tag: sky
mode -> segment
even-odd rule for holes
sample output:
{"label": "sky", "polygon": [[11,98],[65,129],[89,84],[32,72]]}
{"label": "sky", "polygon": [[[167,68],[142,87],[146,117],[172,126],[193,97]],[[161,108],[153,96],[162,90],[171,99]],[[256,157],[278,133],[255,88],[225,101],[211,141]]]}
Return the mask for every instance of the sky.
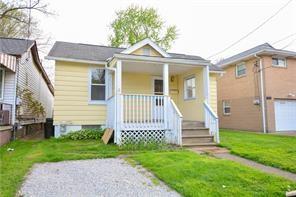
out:
{"label": "sky", "polygon": [[[273,14],[281,7],[289,1],[287,0],[182,0],[110,0],[48,0],[49,8],[55,12],[56,16],[48,16],[34,15],[40,22],[41,28],[46,34],[50,35],[53,41],[65,41],[77,43],[83,43],[104,45],[108,45],[108,35],[111,33],[110,24],[116,17],[116,11],[124,9],[133,4],[145,7],[152,7],[157,9],[159,14],[166,23],[166,25],[176,25],[178,30],[178,37],[168,52],[182,53],[201,56],[207,59],[208,57],[225,48],[245,35]],[[214,62],[220,59],[228,57],[260,44],[267,42],[271,44],[285,37],[294,33],[290,38],[275,44],[274,47],[281,48],[290,45],[284,49],[289,50],[296,51],[296,0],[292,0],[292,2],[277,15],[257,31],[233,47],[218,55],[209,59]],[[52,75],[52,64],[46,63],[46,68]]]}

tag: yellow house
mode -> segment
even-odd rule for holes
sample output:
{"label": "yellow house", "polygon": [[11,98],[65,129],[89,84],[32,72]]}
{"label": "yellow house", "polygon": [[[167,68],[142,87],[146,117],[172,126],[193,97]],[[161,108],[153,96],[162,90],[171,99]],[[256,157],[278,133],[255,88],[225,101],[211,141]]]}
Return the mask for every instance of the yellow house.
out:
{"label": "yellow house", "polygon": [[203,58],[196,56],[166,52],[159,46],[149,39],[145,39],[128,48],[119,48],[95,45],[60,42],[56,42],[46,58],[55,61],[55,89],[54,114],[55,136],[84,128],[105,127],[114,129],[114,142],[120,144],[128,140],[164,140],[170,143],[181,145],[209,145],[219,141],[218,119],[216,114],[217,110],[216,80],[222,71]]}

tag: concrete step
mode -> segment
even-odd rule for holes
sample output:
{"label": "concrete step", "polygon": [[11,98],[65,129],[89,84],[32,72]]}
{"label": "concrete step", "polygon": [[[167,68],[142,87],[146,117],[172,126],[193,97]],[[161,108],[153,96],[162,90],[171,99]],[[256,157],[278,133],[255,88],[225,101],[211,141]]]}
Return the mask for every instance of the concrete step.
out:
{"label": "concrete step", "polygon": [[204,125],[205,127],[204,122],[198,121],[193,121],[183,120],[182,123],[182,128],[189,127],[194,127],[192,128],[197,127],[204,127]]}
{"label": "concrete step", "polygon": [[195,144],[206,143],[210,143],[214,142],[213,136],[208,135],[205,135],[201,136],[182,136],[182,143],[185,144]]}
{"label": "concrete step", "polygon": [[182,131],[182,135],[209,135],[209,129],[205,128],[188,128],[184,129],[183,127]]}
{"label": "concrete step", "polygon": [[183,143],[183,147],[197,147],[212,146],[216,146],[217,144],[213,142],[209,143]]}

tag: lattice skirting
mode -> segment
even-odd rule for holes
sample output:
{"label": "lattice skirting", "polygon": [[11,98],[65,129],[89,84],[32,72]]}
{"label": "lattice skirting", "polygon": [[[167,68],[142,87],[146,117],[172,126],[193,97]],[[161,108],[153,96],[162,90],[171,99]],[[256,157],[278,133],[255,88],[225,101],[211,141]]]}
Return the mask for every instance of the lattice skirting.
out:
{"label": "lattice skirting", "polygon": [[125,130],[121,131],[121,144],[130,143],[152,143],[150,142],[157,143],[161,143],[165,141],[165,130]]}

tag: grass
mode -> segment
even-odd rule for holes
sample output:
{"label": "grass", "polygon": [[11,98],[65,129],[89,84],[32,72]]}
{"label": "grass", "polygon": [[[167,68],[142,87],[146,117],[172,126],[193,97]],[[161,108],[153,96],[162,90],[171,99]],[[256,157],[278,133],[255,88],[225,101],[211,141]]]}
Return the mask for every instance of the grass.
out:
{"label": "grass", "polygon": [[[126,154],[130,155],[129,160],[136,162],[135,163],[139,162],[145,167],[149,169],[162,180],[185,196],[202,196],[210,193],[216,196],[221,194],[229,196],[236,194],[251,194],[264,196],[270,193],[275,195],[278,194],[284,195],[284,191],[288,190],[288,184],[292,188],[296,189],[295,184],[277,177],[258,172],[254,170],[229,161],[214,158],[207,156],[200,156],[194,153],[177,149],[166,148],[162,146],[160,149],[154,150],[158,147],[148,147],[148,151],[145,147],[139,147],[140,151],[131,149],[131,147],[125,147],[119,148],[114,145],[105,145],[96,140],[84,140],[78,141],[54,139],[40,141],[15,141],[0,148],[0,182],[0,196],[6,197],[15,196],[15,195],[26,175],[34,163],[50,162],[54,162],[66,160],[74,160],[100,158],[115,157],[121,154]],[[13,148],[15,151],[7,151],[8,148]],[[156,183],[157,179],[152,181]]]}
{"label": "grass", "polygon": [[220,133],[221,142],[221,146],[227,147],[232,153],[267,165],[283,169],[291,172],[296,173],[296,137],[275,135],[267,134],[263,134],[247,132],[228,130],[223,129]]}
{"label": "grass", "polygon": [[195,153],[188,151],[180,151],[176,152],[161,152],[163,153],[150,152],[133,155],[132,159],[138,161],[141,165],[150,170],[160,179],[168,184],[172,188],[179,192],[184,196],[283,196],[287,190],[296,189],[296,184],[278,177],[266,174],[231,161],[216,158],[205,155],[198,155]]}

